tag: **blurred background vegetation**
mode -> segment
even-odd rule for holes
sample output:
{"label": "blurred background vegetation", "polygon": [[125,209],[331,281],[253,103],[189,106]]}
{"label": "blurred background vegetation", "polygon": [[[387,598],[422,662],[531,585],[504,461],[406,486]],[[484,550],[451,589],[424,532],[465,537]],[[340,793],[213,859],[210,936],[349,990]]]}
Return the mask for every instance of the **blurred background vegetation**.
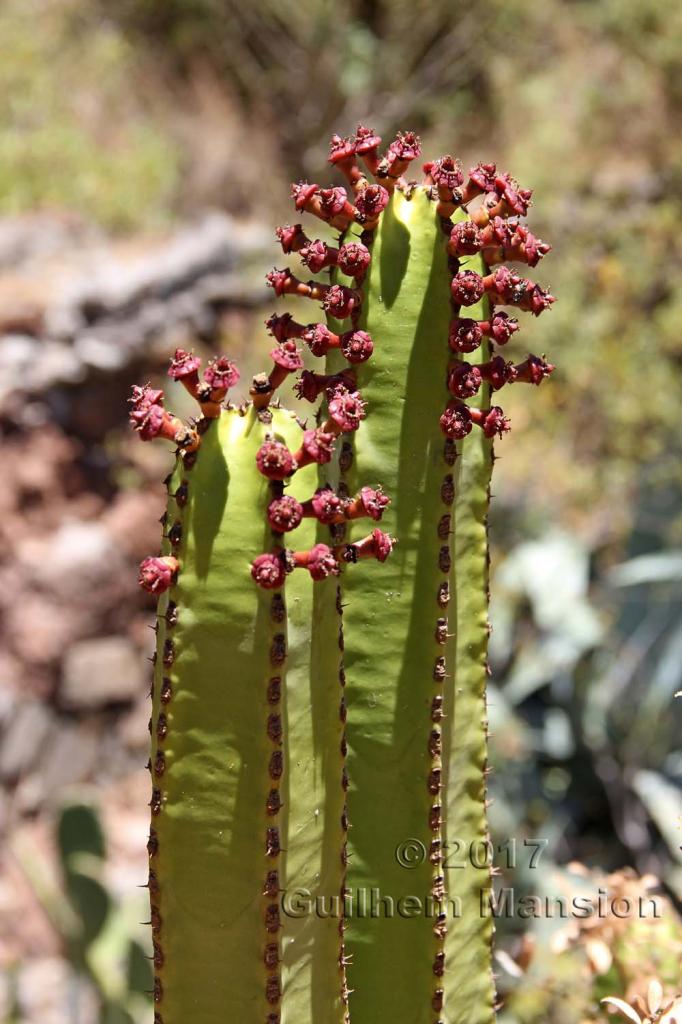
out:
{"label": "blurred background vegetation", "polygon": [[0,874],[2,1011],[7,1022],[89,1024],[146,1020],[142,913],[133,885],[144,877],[146,718],[144,656],[149,653],[151,608],[134,590],[134,562],[154,546],[166,455],[132,444],[125,427],[125,392],[137,378],[159,378],[173,344],[234,352],[248,371],[259,368],[269,343],[261,322],[270,310],[261,275],[278,259],[269,228],[290,217],[287,183],[300,177],[327,181],[327,138],[365,120],[388,138],[399,127],[419,131],[427,155],[450,151],[467,161],[494,160],[536,191],[530,226],[555,247],[537,275],[561,300],[539,323],[524,323],[523,346],[547,354],[559,369],[530,402],[520,389],[504,396],[514,432],[497,445],[493,526],[492,820],[495,842],[548,839],[541,866],[503,872],[503,882],[525,892],[572,892],[604,884],[615,892],[645,889],[656,876],[666,911],[661,922],[601,923],[598,933],[559,922],[500,920],[498,968],[505,1024],[577,1024],[600,1019],[599,996],[632,996],[655,974],[674,991],[682,957],[682,753],[680,746],[682,667],[682,538],[680,440],[682,397],[682,8],[663,0],[491,0],[483,9],[458,0],[250,0],[4,0],[0,13],[0,409],[7,462],[0,507],[3,657],[0,663],[0,814],[8,839]]}

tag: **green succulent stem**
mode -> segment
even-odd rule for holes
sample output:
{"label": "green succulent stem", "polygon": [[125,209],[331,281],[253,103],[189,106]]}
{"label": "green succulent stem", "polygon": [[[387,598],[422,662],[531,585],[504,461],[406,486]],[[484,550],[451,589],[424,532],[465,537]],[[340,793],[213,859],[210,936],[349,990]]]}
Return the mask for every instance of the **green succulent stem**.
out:
{"label": "green succulent stem", "polygon": [[[176,584],[160,601],[152,719],[152,838],[150,842],[150,890],[156,973],[155,993],[157,1020],[165,1024],[216,1024],[221,1020],[266,1021],[268,1013],[280,1013],[282,989],[288,993],[281,1021],[341,1024],[344,1013],[338,920],[310,914],[284,917],[281,893],[339,891],[342,883],[343,808],[338,631],[335,581],[321,594],[304,573],[292,573],[281,593],[256,588],[248,570],[252,556],[273,543],[264,515],[270,485],[255,469],[255,456],[266,430],[294,447],[301,433],[289,414],[275,411],[267,428],[252,409],[244,415],[232,409],[210,424],[191,470],[179,459],[170,481],[166,527],[181,523],[181,542],[173,550],[182,567]],[[314,487],[315,467],[298,473],[290,491],[302,498]],[[296,539],[314,544],[314,523],[302,525]],[[181,507],[173,496],[184,483],[188,497]]]}
{"label": "green succulent stem", "polygon": [[[487,592],[487,515],[492,443],[478,429],[456,447],[442,436],[438,420],[447,401],[448,327],[452,314],[445,238],[433,199],[421,188],[410,196],[395,191],[375,233],[360,324],[376,341],[372,360],[358,369],[358,384],[371,412],[353,438],[353,467],[345,476],[352,492],[359,480],[380,480],[393,501],[385,516],[386,529],[400,538],[395,553],[379,574],[361,565],[344,577],[348,706],[349,838],[349,887],[357,903],[348,930],[350,1005],[352,1024],[372,1024],[379,1020],[431,1024],[436,1017],[448,1024],[489,1024],[493,1019],[494,988],[491,971],[492,921],[481,913],[481,894],[490,887],[489,867],[475,867],[468,854],[488,839],[485,808]],[[474,319],[485,320],[488,308],[481,304],[467,312]],[[480,258],[471,258],[466,266],[484,272]],[[338,357],[331,356],[329,370],[338,370]],[[434,709],[440,701],[443,718]]]}

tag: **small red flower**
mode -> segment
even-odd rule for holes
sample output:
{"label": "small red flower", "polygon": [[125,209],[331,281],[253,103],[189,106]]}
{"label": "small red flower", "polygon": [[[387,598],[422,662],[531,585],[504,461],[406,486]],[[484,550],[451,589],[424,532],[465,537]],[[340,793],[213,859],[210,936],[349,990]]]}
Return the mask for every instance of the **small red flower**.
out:
{"label": "small red flower", "polygon": [[292,252],[299,251],[306,241],[306,237],[301,224],[285,225],[276,229],[276,236],[279,240],[284,254],[289,254]]}
{"label": "small red flower", "polygon": [[379,162],[378,148],[382,141],[380,136],[375,133],[373,129],[368,128],[362,125],[358,125],[354,142],[356,154],[362,157],[370,171],[375,174],[378,168]]}
{"label": "small red flower", "polygon": [[481,233],[477,226],[471,221],[463,221],[454,225],[451,232],[448,245],[448,252],[453,256],[471,255],[480,251],[482,244]]}
{"label": "small red flower", "polygon": [[180,564],[177,559],[170,556],[165,557],[149,557],[143,560],[140,565],[138,582],[141,587],[148,592],[156,595],[160,595],[170,588],[175,582]]}
{"label": "small red flower", "polygon": [[365,274],[371,261],[371,255],[369,249],[361,243],[353,242],[342,245],[339,250],[337,260],[338,268],[345,274],[355,278],[360,277]]}
{"label": "small red flower", "polygon": [[429,175],[437,188],[452,192],[458,189],[463,184],[463,174],[461,164],[450,155],[446,155],[424,166],[425,173]]}
{"label": "small red flower", "polygon": [[515,381],[520,382],[524,382],[538,385],[555,370],[555,366],[547,362],[544,357],[540,357],[530,354],[526,360],[514,367],[515,375]]}
{"label": "small red flower", "polygon": [[331,575],[336,576],[340,574],[340,567],[334,554],[330,547],[325,544],[317,544],[309,552],[293,553],[294,566],[308,569],[313,580],[320,581]]}
{"label": "small red flower", "polygon": [[273,500],[268,507],[268,520],[273,531],[280,533],[290,532],[298,527],[303,517],[303,507],[296,499],[290,496],[285,495]]}
{"label": "small red flower", "polygon": [[346,332],[342,335],[340,341],[340,348],[345,358],[352,364],[359,364],[368,360],[371,356],[374,348],[372,338],[367,332],[360,330]]}
{"label": "small red flower", "polygon": [[312,199],[318,195],[320,187],[316,184],[312,184],[302,181],[291,185],[291,195],[294,200],[296,209],[300,211],[306,209]]}
{"label": "small red flower", "polygon": [[359,124],[354,141],[354,148],[356,153],[364,156],[369,152],[377,149],[381,143],[382,139],[374,130]]}
{"label": "small red flower", "polygon": [[499,196],[503,206],[509,213],[525,216],[531,203],[532,195],[532,190],[521,189],[516,181],[508,173],[496,174],[493,189]]}
{"label": "small red flower", "polygon": [[495,187],[496,175],[496,165],[493,163],[486,164],[480,163],[469,170],[469,191],[472,191],[473,195],[492,191]]}
{"label": "small red flower", "polygon": [[329,525],[333,523],[342,522],[344,518],[344,511],[347,501],[341,498],[335,493],[331,487],[325,486],[317,490],[310,501],[310,507],[314,516],[324,525]]}
{"label": "small red flower", "polygon": [[449,370],[447,383],[449,391],[456,397],[462,399],[466,399],[471,397],[477,393],[480,388],[482,381],[482,375],[479,368],[471,365],[467,362],[457,362]]}
{"label": "small red flower", "polygon": [[201,359],[192,353],[180,348],[177,348],[169,366],[168,372],[168,376],[175,380],[180,380],[184,382],[193,382],[198,384],[198,371],[201,366]]}
{"label": "small red flower", "polygon": [[476,411],[483,418],[474,418],[474,410],[471,410],[473,420],[478,423],[482,428],[486,437],[491,438],[497,435],[500,437],[511,429],[509,420],[505,417],[502,409],[498,406],[493,406],[489,411]]}
{"label": "small red flower", "polygon": [[299,349],[294,340],[288,340],[283,342],[280,346],[272,350],[270,354],[275,364],[290,373],[303,369],[303,360]]}
{"label": "small red flower", "polygon": [[129,400],[131,407],[129,418],[132,425],[139,434],[142,440],[148,441],[160,436],[168,436],[169,423],[170,419],[169,415],[163,407],[164,395],[162,390],[153,389],[147,385],[142,388],[133,385],[131,398]]}
{"label": "small red flower", "polygon": [[[390,503],[390,498],[379,488],[375,489],[368,487],[363,487],[360,492],[359,499],[359,503],[364,513],[376,522],[381,520],[385,509]],[[354,517],[352,513],[348,515],[349,519]]]}
{"label": "small red flower", "polygon": [[329,162],[334,165],[341,163],[347,163],[354,159],[356,151],[355,140],[341,137],[335,133],[330,140]]}
{"label": "small red flower", "polygon": [[493,390],[498,390],[507,383],[513,382],[516,378],[516,371],[514,365],[510,362],[505,361],[502,356],[497,355],[487,362],[479,365],[478,369],[483,379],[490,384]]}
{"label": "small red flower", "polygon": [[445,436],[451,439],[456,440],[462,439],[470,433],[472,428],[470,408],[460,402],[452,402],[447,407],[441,416],[439,421],[441,430]]}
{"label": "small red flower", "polygon": [[335,448],[336,435],[321,428],[304,431],[302,445],[300,451],[295,459],[300,467],[311,463],[326,464],[330,462]]}
{"label": "small red flower", "polygon": [[226,356],[222,355],[210,362],[204,371],[203,379],[210,387],[214,391],[220,391],[225,392],[236,385],[240,378],[240,373],[236,365]]}
{"label": "small red flower", "polygon": [[356,207],[359,215],[362,221],[375,219],[384,210],[388,203],[390,197],[388,191],[382,186],[378,184],[371,184],[362,189],[356,198]]}
{"label": "small red flower", "polygon": [[340,385],[350,388],[355,388],[355,377],[352,371],[342,371],[336,374],[326,375],[304,370],[295,385],[295,391],[298,397],[314,403],[323,391],[331,392]]}
{"label": "small red flower", "polygon": [[325,355],[330,348],[335,346],[338,342],[338,336],[331,332],[326,325],[321,323],[309,325],[304,331],[302,335],[302,339],[306,344],[313,355],[319,357]]}
{"label": "small red flower", "polygon": [[483,337],[483,331],[480,324],[473,319],[459,318],[452,321],[450,325],[448,342],[451,350],[457,353],[470,353],[479,348]]}
{"label": "small red flower", "polygon": [[340,285],[334,284],[329,287],[323,299],[323,307],[328,314],[335,319],[341,320],[349,317],[359,304],[360,298],[357,292],[353,290]]}
{"label": "small red flower", "polygon": [[309,242],[300,249],[299,253],[302,261],[314,273],[318,273],[326,267],[334,263],[334,259],[332,254],[332,250],[322,240],[315,240]]}
{"label": "small red flower", "polygon": [[348,198],[345,188],[338,186],[332,188],[324,189],[320,189],[319,194],[321,210],[328,218],[333,218],[344,211],[348,203]]}
{"label": "small red flower", "polygon": [[351,392],[345,386],[339,386],[335,390],[331,399],[328,404],[329,417],[340,432],[350,432],[358,429],[360,423],[366,414],[366,407],[358,391]]}
{"label": "small red flower", "polygon": [[270,480],[284,480],[296,470],[296,463],[290,451],[283,443],[266,438],[256,454],[256,461],[259,471]]}
{"label": "small red flower", "polygon": [[285,566],[282,558],[275,554],[266,553],[259,556],[251,563],[251,575],[255,582],[264,589],[278,589],[285,583]]}
{"label": "small red flower", "polygon": [[459,272],[452,280],[451,289],[453,299],[458,305],[465,306],[470,306],[475,304],[482,298],[485,291],[485,286],[483,280],[480,275],[473,271],[468,270]]}
{"label": "small red flower", "polygon": [[345,558],[350,561],[356,561],[362,558],[372,557],[381,562],[386,561],[392,551],[395,541],[390,535],[378,529],[374,529],[371,534],[359,541],[347,546]]}
{"label": "small red flower", "polygon": [[507,343],[512,335],[519,329],[518,321],[502,311],[494,314],[490,322],[489,332],[492,339],[498,344],[503,345]]}
{"label": "small red flower", "polygon": [[291,282],[292,276],[289,268],[279,269],[275,268],[266,275],[266,281],[269,286],[273,288],[278,298],[287,293],[287,285]]}
{"label": "small red flower", "polygon": [[279,315],[273,313],[265,322],[266,327],[269,333],[280,343],[292,337],[299,336],[298,331],[299,325],[296,325],[291,314],[287,313]]}

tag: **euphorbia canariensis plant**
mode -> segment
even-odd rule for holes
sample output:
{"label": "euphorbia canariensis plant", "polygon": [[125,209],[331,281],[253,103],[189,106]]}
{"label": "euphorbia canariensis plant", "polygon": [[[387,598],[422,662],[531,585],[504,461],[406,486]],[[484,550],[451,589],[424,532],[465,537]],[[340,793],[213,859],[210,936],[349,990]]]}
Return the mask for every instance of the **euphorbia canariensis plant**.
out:
{"label": "euphorbia canariensis plant", "polygon": [[[252,379],[249,402],[236,407],[224,399],[239,379],[235,366],[222,355],[203,370],[194,354],[177,351],[169,372],[198,401],[198,417],[187,427],[165,409],[163,393],[148,386],[133,391],[131,421],[144,440],[162,436],[176,445],[161,554],[141,563],[140,584],[159,599],[152,714],[150,888],[155,970],[155,1024],[491,1024],[496,1000],[491,968],[490,849],[486,819],[487,517],[493,441],[511,428],[493,393],[521,384],[538,384],[554,369],[542,356],[508,359],[496,351],[515,342],[519,322],[505,306],[539,315],[555,300],[544,288],[506,266],[507,261],[535,266],[550,248],[521,224],[532,195],[491,164],[479,164],[466,175],[450,155],[424,164],[421,182],[410,181],[421,143],[412,132],[399,134],[382,154],[380,136],[362,125],[354,138],[333,137],[329,160],[345,178],[344,187],[301,182],[291,188],[295,207],[314,226],[286,225],[276,231],[282,249],[318,277],[305,281],[287,267],[266,275],[276,297],[309,297],[322,313],[304,324],[282,309],[265,322],[274,343],[271,369]],[[288,380],[310,414],[303,428],[276,396]],[[304,367],[310,356],[325,360],[319,371]]]}

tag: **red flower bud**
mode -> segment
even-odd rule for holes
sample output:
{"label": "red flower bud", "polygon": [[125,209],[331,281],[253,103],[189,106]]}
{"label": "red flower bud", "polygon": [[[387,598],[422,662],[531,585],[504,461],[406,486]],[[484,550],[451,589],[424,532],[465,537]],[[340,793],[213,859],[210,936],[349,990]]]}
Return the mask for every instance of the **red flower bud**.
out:
{"label": "red flower bud", "polygon": [[297,465],[301,467],[312,463],[327,464],[331,461],[335,447],[336,435],[320,427],[315,429],[308,430],[304,432],[302,444],[295,457]]}
{"label": "red flower bud", "polygon": [[201,359],[192,353],[188,352],[181,348],[177,348],[173,357],[170,362],[168,372],[168,376],[175,380],[180,380],[184,383],[189,383],[198,384],[198,371],[201,365]]}
{"label": "red flower bud", "polygon": [[487,410],[480,410],[469,407],[469,411],[471,416],[471,420],[482,428],[486,437],[492,438],[496,435],[502,437],[503,433],[507,432],[511,429],[509,421],[504,415],[503,410],[498,406],[494,406]]}
{"label": "red flower bud", "polygon": [[259,471],[270,480],[284,480],[296,470],[296,462],[290,451],[283,443],[266,438],[256,454],[256,461]]}
{"label": "red flower bud", "polygon": [[317,195],[319,191],[319,185],[301,181],[291,185],[291,194],[297,210],[306,210],[311,202]]}
{"label": "red flower bud", "polygon": [[309,348],[313,355],[319,357],[325,355],[330,348],[337,347],[339,342],[339,336],[330,331],[326,324],[313,324],[306,327],[302,335],[302,339]]}
{"label": "red flower bud", "polygon": [[166,411],[163,406],[164,393],[147,385],[143,388],[133,386],[130,400],[131,408],[129,416],[131,424],[142,440],[149,441],[159,437],[174,441],[177,433],[182,427],[182,423]]}
{"label": "red flower bud", "polygon": [[458,305],[465,306],[470,306],[475,304],[482,298],[485,291],[484,283],[480,275],[473,271],[468,270],[459,272],[452,280],[451,289],[453,299]]}
{"label": "red flower bud", "polygon": [[338,267],[344,274],[356,278],[363,276],[366,272],[369,266],[371,259],[371,255],[369,249],[361,243],[352,242],[343,245],[339,250],[337,260]]}
{"label": "red flower bud", "polygon": [[292,279],[290,268],[280,269],[275,268],[266,275],[266,281],[268,285],[274,289],[276,295],[279,297],[287,293],[287,287],[290,283]]}
{"label": "red flower bud", "polygon": [[371,534],[359,541],[345,547],[343,551],[343,556],[346,561],[354,562],[360,559],[371,557],[375,558],[380,562],[386,561],[392,551],[395,541],[390,535],[378,529],[374,529]]}
{"label": "red flower bud", "polygon": [[524,262],[533,267],[551,250],[551,246],[536,237],[524,226],[515,221],[510,221],[496,215],[485,227],[481,233],[484,258],[489,265],[502,262],[506,260]]}
{"label": "red flower bud", "polygon": [[438,189],[451,194],[463,184],[463,176],[461,164],[450,155],[446,155],[428,164],[424,164],[424,169]]}
{"label": "red flower bud", "polygon": [[357,497],[351,500],[346,509],[346,519],[354,519],[367,516],[375,521],[380,521],[386,508],[390,503],[390,498],[384,494],[381,488],[374,489],[369,487],[363,487]]}
{"label": "red flower bud", "polygon": [[502,311],[494,314],[491,321],[488,322],[488,331],[489,335],[497,344],[502,345],[506,344],[510,338],[519,328],[518,321]]}
{"label": "red flower bud", "polygon": [[386,157],[381,166],[380,173],[386,172],[389,177],[395,180],[401,177],[408,169],[410,162],[421,155],[421,140],[413,131],[404,133],[398,133],[394,141],[390,144]]}
{"label": "red flower bud", "polygon": [[340,347],[343,354],[350,364],[355,364],[363,363],[368,360],[372,354],[373,350],[373,342],[371,336],[365,331],[358,330],[346,332],[340,337]]}
{"label": "red flower bud", "polygon": [[274,532],[281,533],[290,532],[298,527],[303,517],[303,507],[295,498],[285,495],[273,500],[268,507],[268,521]]}
{"label": "red flower bud", "polygon": [[350,316],[354,310],[359,306],[361,298],[358,292],[340,285],[334,284],[327,289],[323,299],[323,307],[328,314],[335,319],[340,320],[344,319]]}
{"label": "red flower bud", "polygon": [[517,182],[508,173],[496,174],[493,189],[498,195],[504,212],[525,216],[531,203],[532,190],[520,189]]}
{"label": "red flower bud", "polygon": [[279,240],[284,254],[288,254],[298,251],[305,245],[306,237],[301,224],[280,226],[276,230],[276,236]]}
{"label": "red flower bud", "polygon": [[312,579],[317,581],[322,580],[331,575],[336,576],[340,574],[340,567],[331,548],[324,544],[317,544],[309,552],[295,552],[292,556],[294,567],[306,568],[310,573]]}
{"label": "red flower bud", "polygon": [[492,191],[495,185],[496,171],[496,166],[494,163],[486,164],[480,163],[469,170],[469,178],[465,190],[466,194],[464,202],[466,202],[478,195]]}
{"label": "red flower bud", "polygon": [[387,205],[390,197],[388,191],[382,186],[378,184],[372,184],[361,190],[356,199],[356,206],[358,213],[360,222],[371,221],[375,221]]}
{"label": "red flower bud", "polygon": [[354,142],[356,154],[362,157],[370,171],[375,175],[379,163],[378,148],[382,141],[380,136],[375,133],[373,129],[368,128],[362,125],[358,125]]}
{"label": "red flower bud", "polygon": [[451,402],[446,408],[440,418],[440,428],[444,435],[449,438],[455,440],[462,439],[470,433],[472,428],[471,421],[471,415],[468,407],[461,402]]}
{"label": "red flower bud", "polygon": [[328,525],[344,521],[344,511],[347,501],[338,496],[329,485],[318,489],[307,504],[312,514],[321,524]]}
{"label": "red flower bud", "polygon": [[482,243],[481,237],[481,233],[476,225],[470,221],[463,221],[454,225],[451,232],[447,248],[449,253],[455,257],[474,254],[480,251]]}
{"label": "red flower bud", "polygon": [[331,399],[328,404],[329,416],[335,427],[342,433],[357,430],[360,424],[361,420],[365,418],[366,410],[365,404],[357,391],[352,392],[343,386],[339,386],[335,390]]}
{"label": "red flower bud", "polygon": [[331,220],[346,209],[348,205],[348,199],[345,187],[337,186],[326,189],[321,189],[319,193],[321,209],[325,216]]}
{"label": "red flower bud", "polygon": [[514,240],[514,247],[511,252],[506,258],[510,259],[521,258],[514,254],[518,252],[522,253],[526,263],[531,267],[536,266],[539,262],[547,253],[551,251],[551,246],[535,236],[525,227],[518,225]]}
{"label": "red flower bud", "polygon": [[297,396],[310,402],[315,402],[320,394],[324,391],[332,391],[340,385],[350,388],[354,388],[356,383],[355,377],[352,371],[342,371],[336,374],[326,375],[304,370],[295,385],[295,389]]}
{"label": "red flower bud", "polygon": [[217,358],[210,361],[204,372],[203,379],[214,392],[223,392],[222,398],[227,390],[235,386],[241,377],[238,368],[228,357],[222,355]]}
{"label": "red flower bud", "polygon": [[280,346],[271,351],[270,355],[277,366],[282,368],[288,373],[295,372],[303,368],[303,360],[300,352],[294,340],[288,340],[283,342]]}
{"label": "red flower bud", "polygon": [[343,138],[336,134],[330,140],[329,162],[334,165],[341,163],[347,163],[354,160],[356,151],[355,140],[348,138]]}
{"label": "red flower bud", "polygon": [[454,352],[468,353],[474,351],[480,346],[484,333],[480,323],[472,319],[459,318],[452,321],[450,325],[448,342],[450,349]]}
{"label": "red flower bud", "polygon": [[335,263],[336,250],[331,249],[321,240],[310,241],[300,249],[300,256],[302,261],[314,273],[319,273],[322,269]]}
{"label": "red flower bud", "polygon": [[170,588],[175,582],[179,568],[179,563],[177,559],[170,556],[164,557],[149,557],[143,560],[140,565],[138,582],[141,587],[148,592],[156,595],[160,595]]}
{"label": "red flower bud", "polygon": [[279,556],[275,554],[266,553],[259,556],[252,562],[251,569],[251,575],[255,582],[264,589],[278,589],[285,583],[285,567],[283,559]]}
{"label": "red flower bud", "polygon": [[549,376],[554,371],[555,366],[547,362],[544,357],[540,357],[530,354],[526,360],[514,367],[515,375],[514,379],[518,382],[524,382],[539,385],[545,377]]}
{"label": "red flower bud", "polygon": [[528,278],[523,278],[511,271],[506,267],[500,267],[485,279],[485,287],[493,302],[497,302],[514,305],[537,316],[555,302],[555,298],[546,290]]}
{"label": "red flower bud", "polygon": [[478,369],[483,379],[490,384],[493,390],[498,390],[507,383],[513,382],[516,378],[516,370],[513,364],[504,360],[502,356],[497,355],[486,363],[479,364]]}
{"label": "red flower bud", "polygon": [[347,200],[346,191],[342,188],[320,189],[318,185],[305,182],[300,182],[292,186],[292,194],[297,210],[304,210],[315,215],[341,230],[345,230],[352,221],[354,214],[353,208]]}
{"label": "red flower bud", "polygon": [[287,313],[279,315],[273,313],[265,322],[266,327],[269,333],[280,343],[292,337],[300,337],[304,328],[295,322],[291,314]]}
{"label": "red flower bud", "polygon": [[462,399],[470,398],[478,392],[482,382],[481,370],[467,362],[457,362],[449,368],[447,384],[448,390],[456,397]]}

